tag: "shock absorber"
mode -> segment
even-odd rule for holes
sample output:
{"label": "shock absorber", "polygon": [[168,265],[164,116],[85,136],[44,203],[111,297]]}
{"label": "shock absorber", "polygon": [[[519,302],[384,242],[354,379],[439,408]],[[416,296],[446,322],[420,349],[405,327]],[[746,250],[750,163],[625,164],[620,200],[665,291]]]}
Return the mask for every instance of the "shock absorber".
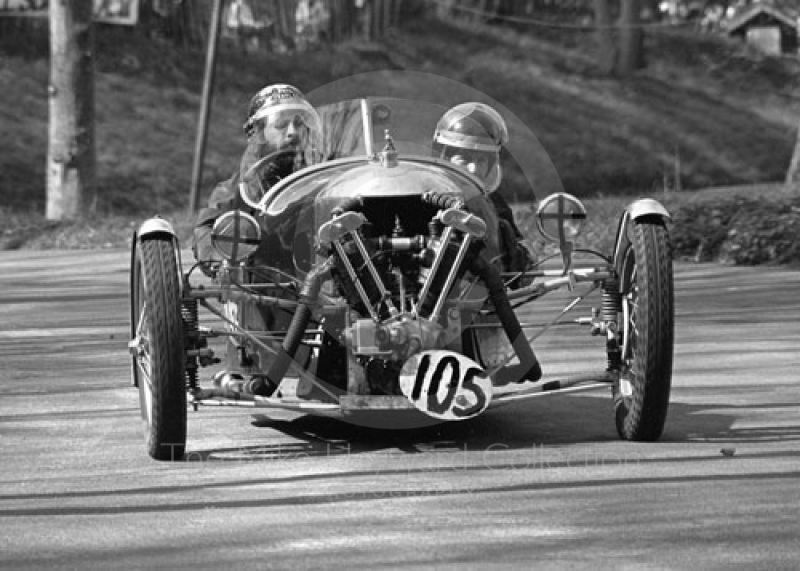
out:
{"label": "shock absorber", "polygon": [[[199,348],[199,333],[198,302],[196,298],[184,298],[181,303],[181,314],[187,349]],[[198,368],[198,361],[196,356],[187,356],[185,367],[185,379],[187,388],[194,390],[197,386]]]}
{"label": "shock absorber", "polygon": [[607,370],[611,371],[620,369],[621,365],[621,353],[618,330],[618,316],[622,311],[622,295],[620,291],[619,282],[618,278],[612,278],[604,281],[602,291],[601,320],[605,325],[607,336]]}

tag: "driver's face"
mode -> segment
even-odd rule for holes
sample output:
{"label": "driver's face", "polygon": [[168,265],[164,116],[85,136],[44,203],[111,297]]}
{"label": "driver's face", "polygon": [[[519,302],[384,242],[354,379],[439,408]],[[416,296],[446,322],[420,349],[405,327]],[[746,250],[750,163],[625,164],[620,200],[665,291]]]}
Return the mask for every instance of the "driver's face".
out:
{"label": "driver's face", "polygon": [[491,160],[488,154],[484,152],[478,152],[454,148],[445,153],[445,157],[452,163],[461,167],[476,175],[482,179],[484,179],[488,176],[491,165]]}
{"label": "driver's face", "polygon": [[265,145],[271,152],[276,151],[304,149],[308,145],[311,131],[304,117],[299,113],[279,113],[265,117],[256,123],[256,135],[255,142],[261,145]]}
{"label": "driver's face", "polygon": [[261,134],[264,143],[268,144],[272,148],[276,150],[295,149],[304,147],[308,141],[309,137],[309,128],[299,113],[298,114],[276,116],[270,120],[263,123],[260,127]]}

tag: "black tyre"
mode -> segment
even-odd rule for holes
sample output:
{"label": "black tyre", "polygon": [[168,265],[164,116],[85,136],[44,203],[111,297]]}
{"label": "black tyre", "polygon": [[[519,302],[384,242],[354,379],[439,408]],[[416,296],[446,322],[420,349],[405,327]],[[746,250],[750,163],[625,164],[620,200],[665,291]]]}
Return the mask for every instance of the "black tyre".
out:
{"label": "black tyre", "polygon": [[667,231],[661,220],[646,219],[632,223],[629,245],[623,256],[620,271],[620,286],[622,297],[621,339],[623,348],[620,380],[615,386],[613,391],[617,431],[622,439],[640,441],[655,441],[661,436],[667,415],[671,387],[674,335],[674,296],[671,245]]}
{"label": "black tyre", "polygon": [[170,238],[144,238],[136,248],[132,270],[132,328],[135,342],[134,361],[134,381],[138,382],[141,412],[148,453],[156,460],[180,460],[184,457],[187,427],[187,405],[185,375],[184,331],[181,315],[181,289],[175,249]]}

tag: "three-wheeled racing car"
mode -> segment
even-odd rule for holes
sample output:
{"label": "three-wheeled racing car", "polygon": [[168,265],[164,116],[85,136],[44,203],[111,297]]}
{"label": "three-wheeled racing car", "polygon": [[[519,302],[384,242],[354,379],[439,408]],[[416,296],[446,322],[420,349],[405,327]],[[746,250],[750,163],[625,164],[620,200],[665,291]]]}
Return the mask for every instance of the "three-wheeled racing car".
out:
{"label": "three-wheeled racing car", "polygon": [[[579,264],[575,243],[587,213],[581,201],[561,191],[539,200],[535,212],[539,233],[558,247],[555,259],[531,259],[523,270],[507,267],[500,221],[480,179],[431,151],[431,129],[444,109],[431,103],[389,98],[366,98],[337,103],[320,110],[329,133],[323,159],[266,188],[262,176],[272,158],[264,157],[244,173],[238,187],[246,207],[227,212],[217,219],[211,236],[220,259],[211,265],[183,263],[181,245],[171,223],[157,216],[145,221],[133,238],[131,262],[131,333],[132,379],[139,392],[148,453],[157,460],[183,459],[187,436],[187,410],[210,405],[276,408],[388,428],[471,419],[503,403],[590,389],[607,389],[613,398],[617,433],[626,440],[655,440],[661,435],[669,405],[673,348],[673,280],[667,209],[652,199],[635,200],[619,215],[615,245],[609,253],[583,249]],[[585,374],[554,376],[541,367],[532,342],[593,291],[599,291],[600,306],[572,321],[599,339],[605,367]],[[534,329],[519,320],[519,308],[557,290],[577,290],[575,300]]]}

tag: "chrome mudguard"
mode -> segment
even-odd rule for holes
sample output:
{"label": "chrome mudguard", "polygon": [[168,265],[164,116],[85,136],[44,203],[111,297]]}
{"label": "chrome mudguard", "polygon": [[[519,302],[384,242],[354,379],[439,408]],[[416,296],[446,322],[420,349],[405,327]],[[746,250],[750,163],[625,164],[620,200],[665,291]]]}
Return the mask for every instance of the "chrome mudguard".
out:
{"label": "chrome mudguard", "polygon": [[619,275],[621,269],[622,257],[630,244],[630,240],[628,231],[631,223],[642,218],[649,217],[657,217],[665,222],[671,218],[667,209],[660,203],[653,199],[640,199],[628,205],[622,215],[620,219],[615,241],[613,261],[613,266]]}
{"label": "chrome mudguard", "polygon": [[178,237],[171,223],[159,216],[155,216],[144,221],[140,226],[137,232],[134,233],[131,245],[131,274],[132,274],[136,256],[136,249],[140,241],[146,238],[156,236],[162,236],[169,237],[172,242],[177,264],[179,275],[179,282],[181,285],[181,292],[183,295],[184,285],[184,281],[182,273],[182,261],[180,253],[180,246]]}

